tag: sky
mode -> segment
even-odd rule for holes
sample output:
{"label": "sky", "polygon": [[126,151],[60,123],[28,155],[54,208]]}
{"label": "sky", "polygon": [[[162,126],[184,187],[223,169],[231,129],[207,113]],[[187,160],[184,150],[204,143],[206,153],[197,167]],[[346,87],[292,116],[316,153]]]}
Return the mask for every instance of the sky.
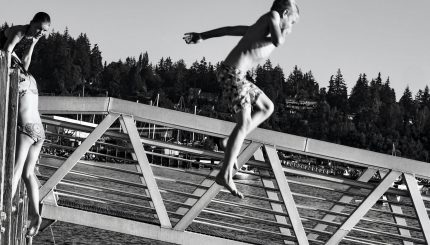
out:
{"label": "sky", "polygon": [[[287,76],[296,65],[304,72],[311,70],[320,86],[327,86],[330,78],[340,68],[350,91],[357,80],[360,73],[365,73],[369,79],[376,78],[380,71],[384,82],[388,77],[399,99],[408,85],[414,94],[430,83],[430,0],[403,1],[397,0],[297,0],[300,9],[301,17],[284,44],[270,58],[274,65],[280,64]],[[239,37],[224,37],[205,41],[196,45],[186,45],[182,39],[184,33],[193,31],[200,32],[224,26],[241,25],[250,25],[271,8],[272,0],[138,0],[117,1],[107,0],[41,0],[35,1],[13,0],[0,0],[0,23],[27,24],[37,11],[44,11],[50,14],[53,30],[63,32],[67,26],[71,36],[76,37],[81,33],[86,33],[92,44],[98,44],[105,61],[109,62],[134,56],[147,51],[151,62],[156,63],[162,57],[170,57],[175,61],[182,59],[189,65],[205,56],[208,61],[215,63],[223,60],[238,41]]]}

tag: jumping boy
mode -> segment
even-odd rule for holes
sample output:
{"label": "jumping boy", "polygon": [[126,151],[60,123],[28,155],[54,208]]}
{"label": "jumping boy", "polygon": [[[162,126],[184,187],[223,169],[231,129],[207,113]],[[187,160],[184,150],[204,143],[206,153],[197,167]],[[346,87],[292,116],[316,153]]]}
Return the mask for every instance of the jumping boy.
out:
{"label": "jumping boy", "polygon": [[275,49],[284,43],[287,34],[291,32],[293,24],[299,19],[299,10],[294,0],[275,0],[270,11],[261,16],[252,26],[238,26],[224,27],[200,33],[186,33],[183,38],[187,44],[194,44],[210,38],[225,36],[242,36],[241,40],[233,49],[224,61],[220,69],[217,74],[217,78],[222,88],[222,96],[223,102],[227,103],[230,111],[234,113],[236,118],[237,124],[228,138],[225,148],[224,164],[216,178],[216,183],[226,188],[235,196],[243,198],[243,194],[237,190],[232,178],[232,174],[233,168],[236,164],[237,158],[242,144],[247,134],[257,127],[271,115],[274,109],[273,103],[259,88],[245,78],[246,72],[259,63],[266,60]]}

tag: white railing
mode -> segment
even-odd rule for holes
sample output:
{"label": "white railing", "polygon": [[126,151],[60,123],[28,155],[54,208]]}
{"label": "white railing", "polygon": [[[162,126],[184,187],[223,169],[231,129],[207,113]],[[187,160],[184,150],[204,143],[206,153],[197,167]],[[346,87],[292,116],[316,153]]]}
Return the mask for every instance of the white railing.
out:
{"label": "white railing", "polygon": [[[76,199],[109,202],[126,205],[117,201],[60,189],[60,185],[72,185],[96,189],[86,184],[71,182],[64,177],[70,173],[95,179],[104,179],[98,175],[77,171],[73,167],[80,165],[109,169],[115,171],[125,171],[100,164],[83,161],[82,157],[105,135],[129,140],[129,148],[137,167],[135,175],[139,176],[145,194],[139,198],[148,205],[138,207],[154,211],[151,217],[157,219],[157,224],[139,222],[88,211],[77,210],[69,207],[46,204],[42,213],[44,217],[175,243],[188,244],[221,244],[228,239],[240,240],[245,243],[254,241],[229,237],[226,231],[222,236],[198,234],[193,226],[197,224],[231,231],[244,238],[253,234],[263,234],[269,237],[276,237],[283,243],[314,244],[337,244],[343,241],[361,244],[386,244],[383,240],[364,238],[358,233],[373,234],[377,237],[387,237],[400,241],[404,244],[424,244],[430,240],[430,224],[427,206],[430,198],[420,193],[416,178],[430,179],[430,167],[428,163],[378,153],[258,128],[248,136],[238,160],[239,166],[247,164],[258,170],[255,174],[261,182],[251,183],[240,183],[248,188],[261,189],[264,195],[248,194],[249,203],[218,197],[225,192],[213,181],[219,169],[215,166],[194,183],[158,173],[158,169],[165,169],[197,175],[202,174],[188,170],[175,170],[150,163],[148,156],[160,154],[149,151],[146,145],[194,154],[222,160],[222,153],[144,138],[140,137],[135,122],[144,122],[218,138],[226,137],[234,127],[233,123],[186,113],[109,98],[40,97],[40,112],[45,115],[90,114],[105,115],[103,121],[95,128],[44,118],[44,123],[57,127],[69,127],[90,133],[85,139],[81,139],[79,147],[72,149],[70,155],[56,166],[40,165],[55,171],[49,175],[44,176],[46,181],[40,189],[41,201],[54,194]],[[356,180],[316,173],[283,165],[278,152],[287,152],[342,163],[362,170],[362,175]],[[265,213],[261,217],[217,209],[221,205]],[[194,187],[189,192],[164,187],[165,181]],[[408,189],[404,190],[392,189],[393,184],[402,175]],[[119,119],[123,133],[107,131]],[[384,177],[377,183],[367,183],[378,171]],[[373,211],[388,217],[382,220],[365,216]],[[109,188],[98,188],[104,192],[115,193],[125,192]],[[242,224],[243,220],[258,223],[256,227]],[[119,183],[131,183],[111,178],[104,178]],[[254,205],[252,200],[260,200],[265,204]],[[180,162],[181,157],[164,156]],[[375,207],[378,200],[388,205]],[[320,194],[337,193],[329,198]],[[322,190],[310,194],[306,192],[315,189]],[[398,201],[395,197],[402,197],[405,201]],[[212,214],[226,219],[212,218]],[[372,224],[382,228],[373,230]]]}

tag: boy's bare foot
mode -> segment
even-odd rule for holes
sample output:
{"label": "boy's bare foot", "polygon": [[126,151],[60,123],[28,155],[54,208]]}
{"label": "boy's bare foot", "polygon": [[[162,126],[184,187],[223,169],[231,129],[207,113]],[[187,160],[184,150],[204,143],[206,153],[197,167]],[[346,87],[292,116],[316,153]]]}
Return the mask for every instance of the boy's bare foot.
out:
{"label": "boy's bare foot", "polygon": [[238,197],[242,199],[244,198],[244,195],[240,192],[237,189],[232,179],[226,180],[221,176],[217,176],[215,180],[215,182],[219,185],[223,186],[228,190],[230,191],[232,195]]}
{"label": "boy's bare foot", "polygon": [[42,217],[39,215],[37,215],[33,217],[30,222],[29,227],[28,227],[26,236],[29,237],[33,237],[38,233],[40,226],[42,222]]}

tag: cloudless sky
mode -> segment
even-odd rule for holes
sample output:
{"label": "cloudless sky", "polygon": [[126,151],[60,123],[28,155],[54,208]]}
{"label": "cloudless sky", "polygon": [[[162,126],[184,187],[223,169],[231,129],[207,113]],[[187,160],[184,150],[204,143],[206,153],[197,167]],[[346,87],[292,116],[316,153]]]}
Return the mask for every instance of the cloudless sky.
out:
{"label": "cloudless sky", "polygon": [[[273,65],[279,64],[288,76],[296,64],[304,72],[311,70],[321,86],[327,86],[330,78],[340,68],[350,90],[361,73],[366,73],[369,79],[375,78],[380,71],[384,82],[389,77],[399,99],[407,85],[411,88],[414,95],[430,83],[430,0],[403,1],[399,0],[297,0],[301,13],[301,19],[295,26],[286,43],[273,54],[271,58]],[[107,0],[77,0],[71,1],[53,0],[26,1],[22,0],[0,0],[0,23],[27,24],[37,11],[45,11],[51,15],[53,30],[63,32],[67,26],[72,37],[76,37],[81,33],[86,33],[92,44],[99,44],[104,60],[108,62],[115,61],[147,51],[151,62],[155,63],[162,57],[170,56],[173,60],[184,59],[188,66],[205,56],[208,61],[215,62],[223,60],[239,39],[235,37],[226,37],[209,40],[196,45],[186,45],[182,39],[183,33],[193,31],[198,32],[229,25],[249,25],[255,22],[259,16],[270,9],[272,0],[138,0],[117,1]]]}

